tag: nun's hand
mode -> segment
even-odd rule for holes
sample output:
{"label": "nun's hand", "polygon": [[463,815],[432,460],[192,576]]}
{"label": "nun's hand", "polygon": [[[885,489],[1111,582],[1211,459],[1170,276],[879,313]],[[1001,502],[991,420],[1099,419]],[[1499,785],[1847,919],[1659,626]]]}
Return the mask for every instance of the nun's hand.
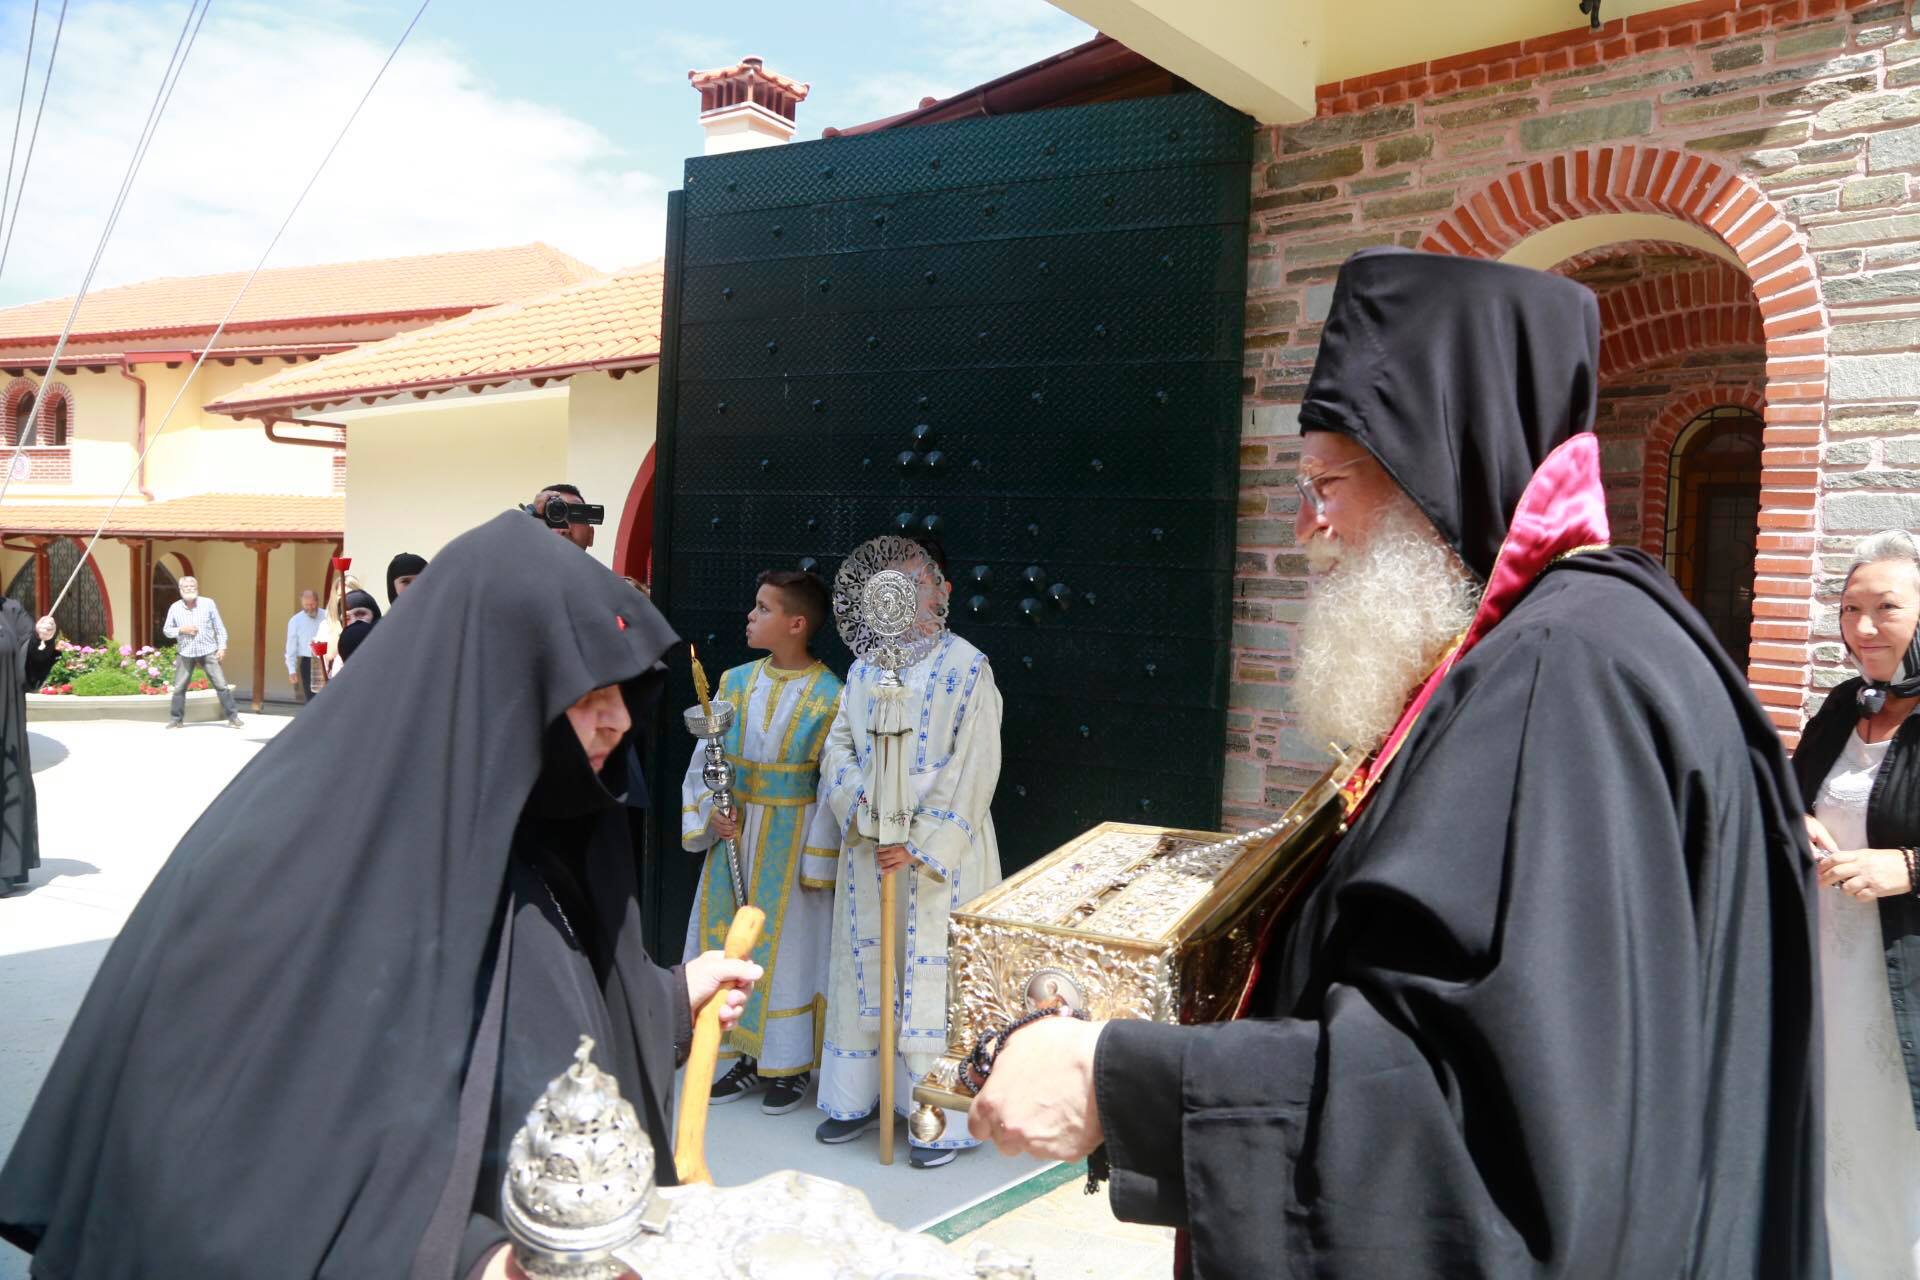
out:
{"label": "nun's hand", "polygon": [[1908,877],[1903,851],[1897,849],[1883,850],[1867,849],[1847,852],[1830,859],[1821,866],[1819,878],[1822,885],[1837,888],[1862,901],[1870,901],[1882,897],[1906,895],[1914,889]]}
{"label": "nun's hand", "polygon": [[1805,818],[1807,833],[1816,863],[1837,855],[1840,851],[1835,839],[1821,821],[1809,813]]}
{"label": "nun's hand", "polygon": [[722,1030],[731,1030],[738,1022],[752,986],[763,976],[763,969],[752,961],[728,959],[720,950],[706,951],[684,965],[688,990],[690,1011],[696,1019],[708,1000],[718,995],[720,999],[719,1014]]}

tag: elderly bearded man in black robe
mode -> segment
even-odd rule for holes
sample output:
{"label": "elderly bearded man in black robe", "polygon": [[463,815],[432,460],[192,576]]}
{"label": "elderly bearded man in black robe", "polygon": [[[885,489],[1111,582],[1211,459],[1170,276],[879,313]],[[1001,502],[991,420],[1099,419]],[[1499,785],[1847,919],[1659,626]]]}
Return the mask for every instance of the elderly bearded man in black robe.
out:
{"label": "elderly bearded man in black robe", "polygon": [[1824,1277],[1810,880],[1795,786],[1774,731],[1702,621],[1650,559],[1609,542],[1594,436],[1598,322],[1593,296],[1570,281],[1500,264],[1387,250],[1358,255],[1343,268],[1302,412],[1300,539],[1318,573],[1300,644],[1297,698],[1305,732],[1371,754],[1360,807],[1298,918],[1264,943],[1240,1021],[1203,1027],[1045,1019],[1010,1038],[972,1112],[973,1129],[1007,1149],[1073,1159],[1104,1145],[1118,1217],[1185,1228],[1179,1267],[1197,1277]]}

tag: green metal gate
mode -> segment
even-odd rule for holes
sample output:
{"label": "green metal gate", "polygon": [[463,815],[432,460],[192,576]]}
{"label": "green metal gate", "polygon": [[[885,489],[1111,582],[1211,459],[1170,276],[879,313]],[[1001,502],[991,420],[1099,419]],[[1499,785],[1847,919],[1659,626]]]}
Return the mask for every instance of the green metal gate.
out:
{"label": "green metal gate", "polygon": [[[859,135],[691,160],[670,205],[658,448],[654,597],[713,672],[748,658],[742,630],[756,572],[766,567],[812,567],[829,582],[847,550],[879,532],[931,529],[953,559],[953,628],[987,652],[1006,703],[1003,770],[993,812],[1009,873],[1101,819],[1206,827],[1218,824],[1229,665],[1251,121],[1199,93]],[[677,855],[677,803],[669,799],[691,746],[672,709],[662,728],[658,859],[647,878],[656,936],[671,951],[691,896],[692,860]],[[820,654],[844,673],[849,655],[828,635]]]}

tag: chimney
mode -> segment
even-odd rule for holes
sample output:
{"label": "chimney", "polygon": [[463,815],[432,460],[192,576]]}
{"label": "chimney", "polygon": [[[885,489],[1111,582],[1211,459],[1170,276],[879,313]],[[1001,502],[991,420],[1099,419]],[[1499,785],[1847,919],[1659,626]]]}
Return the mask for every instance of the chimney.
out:
{"label": "chimney", "polygon": [[762,58],[752,55],[729,67],[688,73],[689,82],[701,95],[700,123],[705,136],[704,155],[716,155],[788,142],[795,132],[797,107],[807,96],[811,87],[766,70]]}

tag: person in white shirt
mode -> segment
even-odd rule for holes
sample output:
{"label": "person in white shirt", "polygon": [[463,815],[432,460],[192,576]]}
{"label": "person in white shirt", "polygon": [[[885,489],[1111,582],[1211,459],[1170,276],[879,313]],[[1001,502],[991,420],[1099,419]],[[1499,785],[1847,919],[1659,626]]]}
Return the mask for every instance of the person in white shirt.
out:
{"label": "person in white shirt", "polygon": [[225,678],[221,665],[226,653],[228,637],[216,604],[211,598],[200,596],[196,578],[187,575],[179,580],[180,598],[169,609],[163,628],[166,638],[177,640],[177,648],[168,729],[180,728],[183,723],[187,688],[196,667],[204,671],[217,693],[228,724],[236,728],[242,727],[231,688]]}
{"label": "person in white shirt", "polygon": [[317,635],[321,621],[318,593],[308,588],[300,593],[300,609],[288,621],[285,658],[289,680],[296,692],[297,700],[303,704],[310,698],[314,688],[312,671],[314,659],[312,644]]}

